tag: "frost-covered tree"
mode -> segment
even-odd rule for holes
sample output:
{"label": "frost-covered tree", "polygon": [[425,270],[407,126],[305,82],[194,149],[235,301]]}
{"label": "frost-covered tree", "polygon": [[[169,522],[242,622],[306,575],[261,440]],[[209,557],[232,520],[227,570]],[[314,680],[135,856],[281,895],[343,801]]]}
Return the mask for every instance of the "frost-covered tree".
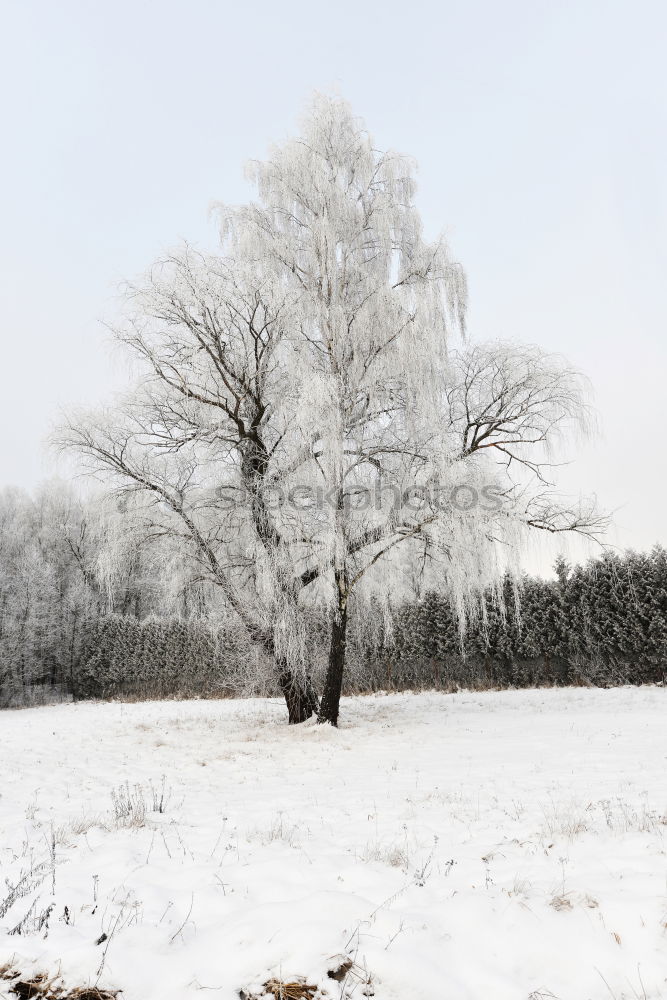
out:
{"label": "frost-covered tree", "polygon": [[280,531],[266,505],[272,463],[292,415],[281,408],[289,402],[287,333],[294,297],[248,258],[206,256],[188,249],[161,260],[142,284],[129,289],[130,313],[116,334],[144,365],[138,387],[117,411],[73,418],[61,438],[115,477],[117,494],[133,501],[133,524],[143,538],[163,539],[190,558],[198,577],[220,588],[229,609],[245,627],[249,640],[261,645],[276,660],[276,673],[293,723],[311,715],[317,703],[298,646],[296,593]]}
{"label": "frost-covered tree", "polygon": [[291,383],[299,398],[282,478],[303,490],[301,515],[289,539],[305,569],[300,582],[328,589],[333,611],[329,662],[319,719],[336,723],[343,674],[349,604],[354,591],[358,613],[367,613],[367,597],[393,596],[428,559],[445,583],[461,618],[477,593],[499,576],[498,544],[516,545],[529,529],[592,531],[599,524],[592,506],[562,503],[547,475],[560,432],[586,426],[585,384],[567,365],[532,348],[491,345],[451,353],[452,342],[464,329],[465,280],[444,241],[426,242],[414,201],[413,165],[404,156],[376,152],[370,137],[343,101],[317,100],[302,134],[252,169],[261,202],[232,212],[222,209],[223,233],[238,254],[255,256],[294,293],[296,307],[292,330]]}
{"label": "frost-covered tree", "polygon": [[[22,491],[10,489],[0,491],[0,702],[22,701],[38,686],[43,689],[63,684],[71,671],[84,618],[100,606],[99,589],[91,571],[91,552],[86,540],[85,524],[91,519],[70,488],[58,482],[44,484],[33,497]],[[72,540],[78,547],[75,554],[70,544]]]}
{"label": "frost-covered tree", "polygon": [[[189,577],[180,557],[160,539],[143,539],[143,545],[125,529],[129,519],[134,519],[133,507],[121,507],[103,495],[82,497],[69,485],[55,480],[40,485],[33,495],[14,489],[0,490],[0,703],[23,703],[37,697],[55,697],[67,690],[77,697],[82,694],[77,683],[80,656],[91,624],[101,617],[116,613],[127,621],[155,614],[190,619],[217,612],[215,603],[198,582]],[[176,587],[170,570],[173,565]]]}
{"label": "frost-covered tree", "polygon": [[318,97],[304,120],[303,131],[250,169],[259,200],[237,209],[220,207],[222,243],[218,256],[186,248],[157,262],[145,279],[128,289],[128,313],[115,334],[139,362],[139,382],[117,411],[72,418],[62,439],[112,476],[117,490],[135,498],[137,520],[148,537],[168,538],[222,594],[250,638],[272,656],[292,721],[302,721],[318,707],[309,676],[306,605],[319,604],[328,610],[330,649],[318,719],[337,724],[350,613],[363,621],[400,596],[434,580],[444,588],[461,623],[483,589],[497,584],[523,537],[532,529],[592,531],[599,525],[593,509],[561,502],[546,475],[561,430],[586,423],[585,393],[580,378],[560,362],[535,350],[493,345],[453,351],[464,335],[466,292],[464,274],[443,240],[426,241],[415,202],[414,166],[404,155],[377,152],[369,134],[344,101]]}

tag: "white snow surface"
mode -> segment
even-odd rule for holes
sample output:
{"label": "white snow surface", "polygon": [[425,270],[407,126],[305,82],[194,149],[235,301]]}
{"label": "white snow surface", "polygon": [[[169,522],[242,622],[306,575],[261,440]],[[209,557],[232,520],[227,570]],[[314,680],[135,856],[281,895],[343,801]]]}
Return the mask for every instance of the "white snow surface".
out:
{"label": "white snow surface", "polygon": [[[274,700],[79,704],[6,712],[0,716],[0,915],[10,887],[32,865],[47,862],[42,885],[15,901],[0,920],[0,959],[25,973],[57,973],[68,987],[93,984],[122,990],[122,1000],[185,1000],[206,997],[238,1000],[240,990],[259,995],[266,980],[304,978],[328,998],[375,996],[376,1000],[607,1000],[667,998],[667,689],[649,687],[608,690],[574,689],[477,693],[380,695],[343,700],[341,727],[286,726],[284,706]],[[37,896],[35,915],[54,903],[46,931],[10,935]],[[117,820],[112,798],[126,782],[135,802],[135,816]],[[347,954],[356,965],[340,984],[326,974]],[[164,813],[151,808],[164,776],[168,796]],[[48,859],[55,838],[55,866]]]}

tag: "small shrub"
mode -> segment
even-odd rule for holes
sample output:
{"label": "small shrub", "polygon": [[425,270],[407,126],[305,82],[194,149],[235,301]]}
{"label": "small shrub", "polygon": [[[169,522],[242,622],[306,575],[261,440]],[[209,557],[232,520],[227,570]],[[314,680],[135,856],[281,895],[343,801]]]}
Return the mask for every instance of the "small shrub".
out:
{"label": "small shrub", "polygon": [[136,784],[131,790],[128,781],[116,788],[112,789],[111,794],[114,819],[116,826],[120,827],[139,828],[145,826],[147,811],[147,806],[141,786]]}

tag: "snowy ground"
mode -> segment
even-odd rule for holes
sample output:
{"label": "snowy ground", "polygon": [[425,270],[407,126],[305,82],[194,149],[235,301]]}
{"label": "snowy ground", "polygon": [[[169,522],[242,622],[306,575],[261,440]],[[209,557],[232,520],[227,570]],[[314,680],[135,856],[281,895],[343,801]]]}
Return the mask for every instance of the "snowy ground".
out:
{"label": "snowy ground", "polygon": [[[122,989],[124,1000],[185,1000],[210,996],[238,1000],[240,990],[259,993],[270,976],[286,980],[304,976],[330,998],[374,996],[379,1000],[495,1000],[667,998],[667,689],[646,688],[603,691],[576,689],[473,694],[377,696],[345,701],[341,730],[308,725],[288,729],[281,705],[268,701],[69,705],[0,714],[0,960],[22,970],[60,973],[69,986],[93,983]],[[38,896],[24,926],[28,932],[52,901],[47,932],[8,935]],[[356,964],[341,983],[326,975],[347,954]],[[27,893],[6,908],[9,889],[27,874]],[[154,811],[165,775],[165,811]]]}

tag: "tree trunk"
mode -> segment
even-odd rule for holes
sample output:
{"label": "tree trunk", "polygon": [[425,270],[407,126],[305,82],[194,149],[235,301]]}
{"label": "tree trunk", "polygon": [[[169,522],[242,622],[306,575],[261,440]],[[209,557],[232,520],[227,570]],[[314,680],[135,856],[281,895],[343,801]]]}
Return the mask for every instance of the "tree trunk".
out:
{"label": "tree trunk", "polygon": [[75,685],[74,672],[75,644],[78,613],[75,608],[72,621],[72,628],[69,652],[69,683],[73,701],[76,702],[77,698],[76,683]]}
{"label": "tree trunk", "polygon": [[298,724],[305,721],[318,712],[318,700],[309,677],[298,678],[285,662],[278,664],[278,682],[287,706],[289,724]]}
{"label": "tree trunk", "polygon": [[329,722],[332,726],[337,726],[340,702],[346,657],[347,621],[347,595],[340,600],[332,627],[330,650],[326,677],[318,717],[318,723]]}
{"label": "tree trunk", "polygon": [[[261,437],[260,424],[265,411],[263,407],[256,415],[251,428],[244,438],[244,452],[241,471],[243,480],[252,499],[252,511],[253,523],[259,539],[267,552],[274,557],[279,556],[276,582],[285,598],[289,601],[293,615],[297,613],[297,591],[291,574],[287,575],[281,563],[283,542],[268,508],[263,494],[264,484],[270,461],[270,455]],[[289,724],[300,724],[318,712],[318,700],[310,678],[297,676],[284,660],[276,657],[273,638],[263,640],[264,647],[275,659],[278,683],[287,705]]]}

